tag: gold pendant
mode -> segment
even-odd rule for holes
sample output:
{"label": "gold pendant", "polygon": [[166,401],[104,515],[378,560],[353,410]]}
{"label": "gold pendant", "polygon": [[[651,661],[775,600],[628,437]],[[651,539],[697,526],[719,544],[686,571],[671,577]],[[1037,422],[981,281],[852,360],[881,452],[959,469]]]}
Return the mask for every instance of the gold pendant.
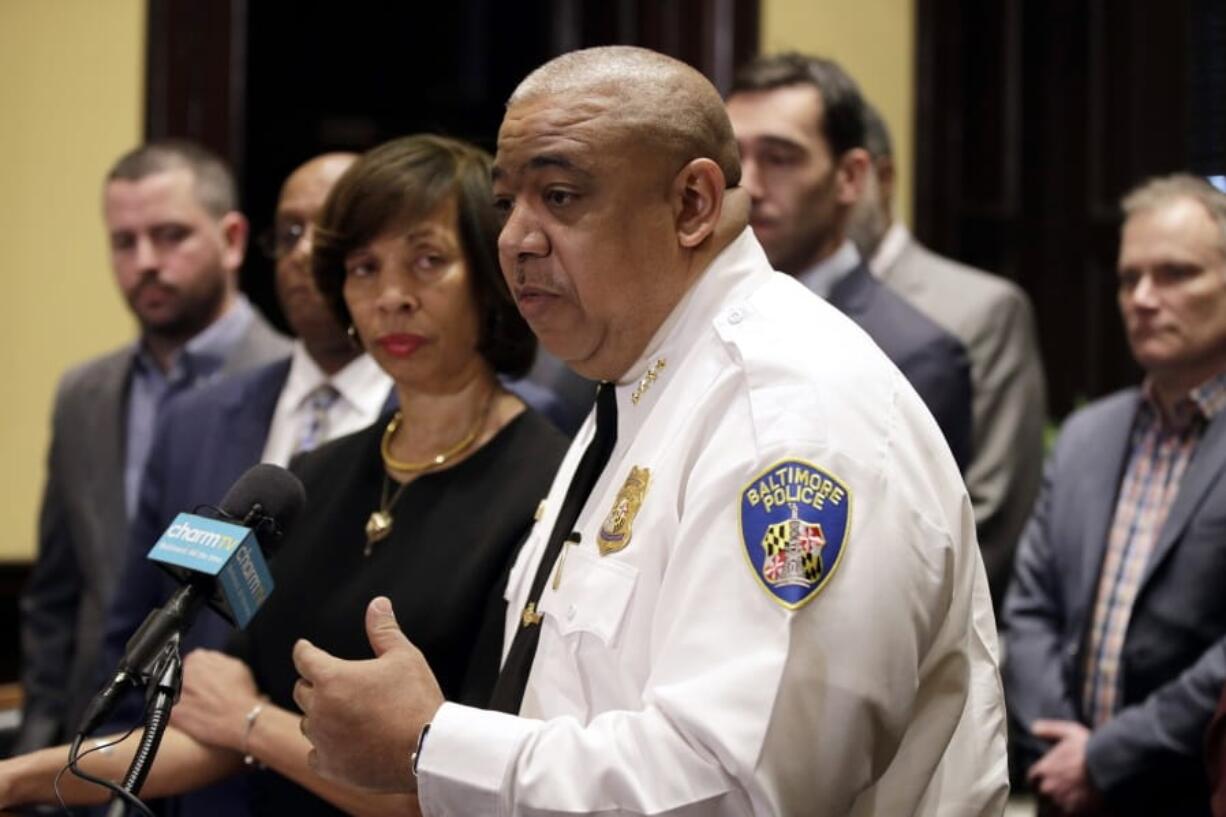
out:
{"label": "gold pendant", "polygon": [[368,557],[371,555],[373,545],[387,537],[390,533],[393,525],[393,519],[390,513],[384,510],[375,510],[369,517],[365,527],[367,542],[363,554]]}
{"label": "gold pendant", "polygon": [[630,473],[617,495],[613,506],[602,525],[597,538],[598,549],[602,557],[623,549],[629,544],[632,533],[632,527],[646,494],[650,479],[650,470],[646,468],[632,467]]}

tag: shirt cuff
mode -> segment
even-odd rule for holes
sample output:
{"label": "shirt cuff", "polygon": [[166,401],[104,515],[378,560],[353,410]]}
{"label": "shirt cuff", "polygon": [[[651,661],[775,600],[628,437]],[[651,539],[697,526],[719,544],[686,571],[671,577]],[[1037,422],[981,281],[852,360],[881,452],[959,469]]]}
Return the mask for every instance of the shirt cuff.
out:
{"label": "shirt cuff", "polygon": [[501,806],[506,778],[525,740],[540,727],[542,722],[451,703],[444,703],[432,719],[429,732],[418,759],[418,789],[420,806],[425,817],[468,817],[475,814],[499,815],[506,812]]}

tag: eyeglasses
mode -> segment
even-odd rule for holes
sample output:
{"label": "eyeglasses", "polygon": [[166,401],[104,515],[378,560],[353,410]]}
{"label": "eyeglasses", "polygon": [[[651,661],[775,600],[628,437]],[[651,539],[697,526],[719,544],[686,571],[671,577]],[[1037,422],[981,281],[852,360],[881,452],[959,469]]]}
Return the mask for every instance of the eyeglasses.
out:
{"label": "eyeglasses", "polygon": [[257,244],[262,253],[271,260],[277,261],[292,253],[306,234],[310,225],[305,222],[297,221],[289,221],[274,224],[261,233],[257,240]]}

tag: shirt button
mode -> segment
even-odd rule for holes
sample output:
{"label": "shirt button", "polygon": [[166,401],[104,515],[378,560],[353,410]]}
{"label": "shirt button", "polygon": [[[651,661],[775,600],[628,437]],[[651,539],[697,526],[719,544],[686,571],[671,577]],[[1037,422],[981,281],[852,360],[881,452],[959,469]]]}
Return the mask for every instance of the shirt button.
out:
{"label": "shirt button", "polygon": [[743,319],[744,315],[742,310],[737,307],[732,307],[727,314],[727,319],[729,323],[735,325],[740,323]]}
{"label": "shirt button", "polygon": [[575,616],[577,611],[576,607],[573,604],[568,607],[566,615],[566,619],[569,621],[573,620]]}

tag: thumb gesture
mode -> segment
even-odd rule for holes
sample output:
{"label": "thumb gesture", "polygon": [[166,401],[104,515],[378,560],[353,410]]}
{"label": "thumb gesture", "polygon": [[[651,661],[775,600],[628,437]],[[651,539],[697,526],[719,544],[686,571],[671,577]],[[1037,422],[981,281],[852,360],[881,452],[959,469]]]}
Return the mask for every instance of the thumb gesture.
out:
{"label": "thumb gesture", "polygon": [[411,643],[401,630],[395,616],[390,600],[381,596],[372,600],[368,606],[365,618],[365,626],[368,639],[376,658],[381,657],[390,650],[397,648],[413,648]]}

